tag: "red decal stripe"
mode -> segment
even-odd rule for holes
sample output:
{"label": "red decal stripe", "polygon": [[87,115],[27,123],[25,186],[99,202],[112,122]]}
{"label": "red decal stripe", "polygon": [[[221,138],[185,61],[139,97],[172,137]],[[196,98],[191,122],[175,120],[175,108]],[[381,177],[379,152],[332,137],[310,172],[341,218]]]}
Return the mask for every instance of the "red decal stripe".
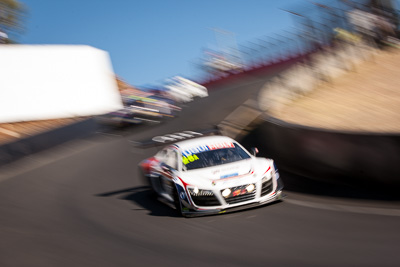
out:
{"label": "red decal stripe", "polygon": [[179,177],[177,177],[182,183],[184,186],[184,188],[188,197],[189,200],[192,206],[194,206],[194,205],[191,200],[189,193],[187,189],[188,184],[189,185],[191,185],[185,182]]}
{"label": "red decal stripe", "polygon": [[265,171],[263,175],[267,173],[271,168],[270,165],[266,172]]}

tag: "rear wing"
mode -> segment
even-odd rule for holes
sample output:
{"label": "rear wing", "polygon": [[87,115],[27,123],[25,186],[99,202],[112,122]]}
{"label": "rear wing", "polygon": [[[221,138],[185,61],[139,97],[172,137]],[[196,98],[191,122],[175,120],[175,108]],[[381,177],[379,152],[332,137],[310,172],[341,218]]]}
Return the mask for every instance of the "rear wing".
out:
{"label": "rear wing", "polygon": [[221,135],[221,134],[220,130],[216,127],[209,129],[205,129],[193,131],[188,130],[186,131],[181,131],[173,133],[156,136],[155,136],[150,139],[139,141],[135,141],[131,140],[131,143],[137,147],[144,148],[155,146],[159,146],[171,144],[179,141],[196,138],[202,136]]}

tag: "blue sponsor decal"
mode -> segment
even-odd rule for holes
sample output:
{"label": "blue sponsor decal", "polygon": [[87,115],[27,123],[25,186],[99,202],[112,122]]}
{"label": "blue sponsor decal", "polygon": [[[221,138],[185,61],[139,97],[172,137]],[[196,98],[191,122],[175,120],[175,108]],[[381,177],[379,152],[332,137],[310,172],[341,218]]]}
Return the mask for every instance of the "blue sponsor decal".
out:
{"label": "blue sponsor decal", "polygon": [[193,154],[199,153],[210,150],[208,146],[206,145],[203,145],[195,147],[188,149],[186,149],[182,151],[182,154],[187,157],[188,156],[192,155]]}
{"label": "blue sponsor decal", "polygon": [[227,178],[235,176],[238,176],[238,173],[231,173],[233,174],[229,174],[221,176],[219,177],[222,179]]}
{"label": "blue sponsor decal", "polygon": [[206,145],[202,145],[195,147],[190,148],[188,149],[184,149],[182,152],[183,155],[187,157],[188,156],[194,154],[200,153],[206,151],[218,149],[229,148],[233,148],[236,146],[231,142],[219,142],[215,143]]}
{"label": "blue sponsor decal", "polygon": [[183,200],[186,200],[186,194],[184,189],[181,185],[177,184],[176,183],[176,187],[178,192],[179,197]]}
{"label": "blue sponsor decal", "polygon": [[274,161],[273,166],[275,170],[276,173],[278,170],[277,165],[276,167],[275,163]]}

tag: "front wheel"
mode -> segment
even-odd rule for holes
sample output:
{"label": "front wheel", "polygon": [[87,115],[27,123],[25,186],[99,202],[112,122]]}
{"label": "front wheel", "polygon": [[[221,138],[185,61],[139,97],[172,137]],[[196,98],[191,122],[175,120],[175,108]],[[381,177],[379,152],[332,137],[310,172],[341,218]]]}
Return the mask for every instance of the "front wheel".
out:
{"label": "front wheel", "polygon": [[182,205],[177,191],[175,187],[173,193],[174,204],[175,208],[178,213],[178,214],[182,216]]}

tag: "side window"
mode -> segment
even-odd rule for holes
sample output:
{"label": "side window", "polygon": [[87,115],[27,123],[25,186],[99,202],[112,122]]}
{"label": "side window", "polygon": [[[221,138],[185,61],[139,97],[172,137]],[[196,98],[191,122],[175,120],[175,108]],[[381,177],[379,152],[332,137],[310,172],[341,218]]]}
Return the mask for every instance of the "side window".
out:
{"label": "side window", "polygon": [[166,153],[165,163],[169,166],[176,170],[178,168],[177,159],[177,151],[173,149],[167,149],[167,155]]}
{"label": "side window", "polygon": [[157,153],[156,158],[160,161],[164,162],[166,159],[167,149],[165,149],[161,150],[161,151]]}

